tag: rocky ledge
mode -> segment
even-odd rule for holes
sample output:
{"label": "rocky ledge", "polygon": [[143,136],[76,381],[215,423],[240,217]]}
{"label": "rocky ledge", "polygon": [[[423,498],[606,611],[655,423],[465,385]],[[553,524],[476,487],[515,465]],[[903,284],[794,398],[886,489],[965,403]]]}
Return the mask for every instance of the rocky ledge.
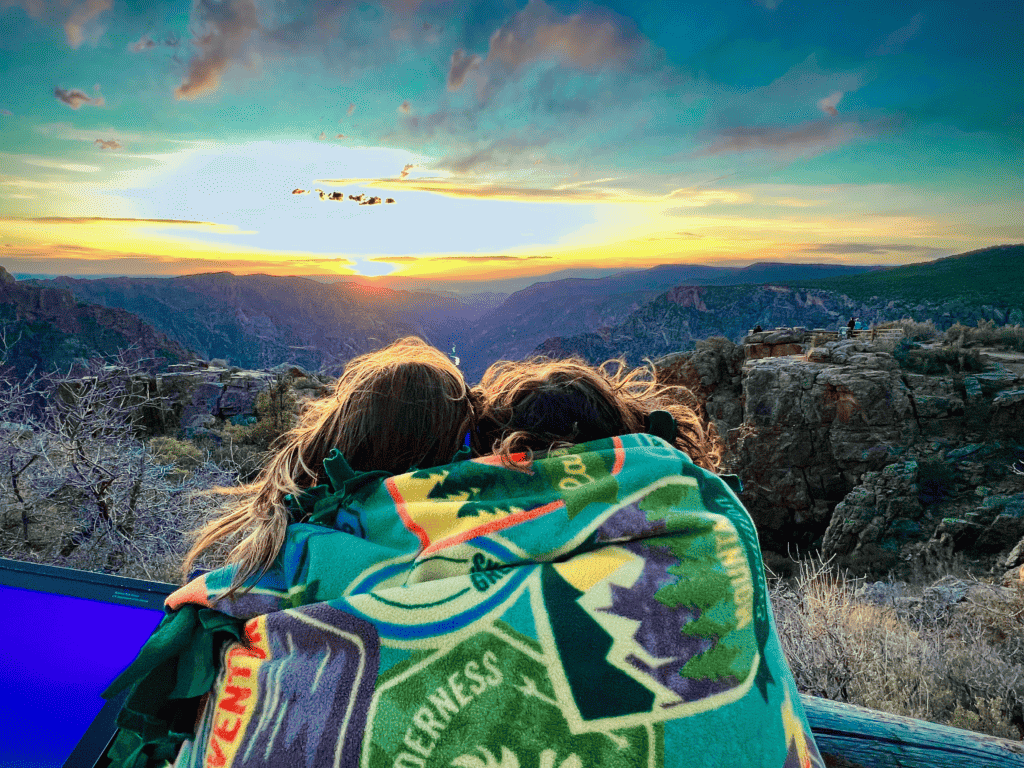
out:
{"label": "rocky ledge", "polygon": [[741,347],[721,338],[698,343],[696,351],[671,355],[656,362],[660,381],[689,386],[728,445],[728,468],[740,475],[744,488],[742,498],[757,523],[764,548],[782,555],[815,549],[860,573],[881,575],[905,568],[941,566],[958,558],[1000,574],[1024,566],[1024,477],[1011,470],[1024,456],[1024,377],[995,363],[981,374],[924,375],[907,373],[883,345],[858,339],[832,342],[789,356],[760,356],[752,343]]}

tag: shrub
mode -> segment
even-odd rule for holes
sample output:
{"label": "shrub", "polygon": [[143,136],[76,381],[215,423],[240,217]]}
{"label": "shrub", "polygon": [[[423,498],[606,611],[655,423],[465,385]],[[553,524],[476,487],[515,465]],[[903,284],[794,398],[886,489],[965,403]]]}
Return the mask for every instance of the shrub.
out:
{"label": "shrub", "polygon": [[914,341],[931,341],[939,338],[940,332],[931,319],[924,322],[918,322],[910,318],[906,318],[880,326],[878,328],[893,327],[898,327],[903,329],[904,333],[904,338]]}
{"label": "shrub", "polygon": [[985,364],[978,352],[967,350],[960,346],[946,346],[935,348],[922,348],[917,344],[907,339],[903,339],[893,347],[893,356],[904,370],[922,374],[965,373],[984,371]]}
{"label": "shrub", "polygon": [[771,586],[771,597],[783,648],[801,692],[955,727],[964,727],[1004,738],[1021,738],[1016,726],[1024,707],[1024,589],[1018,588],[1009,602],[988,604],[967,602],[957,605],[927,600],[927,590],[891,584],[881,586],[893,596],[873,603],[856,598],[859,582],[817,560],[802,562],[798,576],[787,583],[777,579]]}

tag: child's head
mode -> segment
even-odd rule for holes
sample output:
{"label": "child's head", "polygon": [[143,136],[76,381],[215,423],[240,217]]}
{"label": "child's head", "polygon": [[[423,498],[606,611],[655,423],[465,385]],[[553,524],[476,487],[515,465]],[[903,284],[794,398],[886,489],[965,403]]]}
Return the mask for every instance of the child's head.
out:
{"label": "child's head", "polygon": [[[704,427],[694,409],[683,403],[693,398],[687,389],[657,384],[651,369],[641,368],[626,373],[623,361],[609,361],[598,369],[577,358],[562,360],[534,358],[521,362],[503,361],[490,366],[477,389],[483,401],[473,439],[473,447],[479,453],[497,453],[506,458],[518,451],[543,451],[564,444],[574,444],[620,435],[646,431],[648,417],[655,410],[665,410],[672,414],[676,424],[675,446],[686,452],[696,464],[714,472],[720,462],[720,451],[713,428]],[[607,369],[612,363],[618,367],[613,373]]]}
{"label": "child's head", "polygon": [[296,428],[283,437],[278,455],[291,452],[303,463],[302,471],[312,482],[320,479],[323,459],[335,448],[341,451],[352,468],[358,471],[384,470],[398,474],[417,466],[427,467],[447,463],[460,448],[474,415],[469,390],[459,370],[446,355],[415,337],[408,337],[395,342],[385,349],[356,358],[347,364],[333,395],[311,405]]}
{"label": "child's head", "polygon": [[187,575],[197,557],[209,547],[248,528],[251,532],[229,553],[228,562],[239,564],[235,585],[270,566],[282,545],[289,520],[285,497],[326,481],[322,462],[337,448],[355,471],[383,470],[397,475],[415,467],[428,467],[449,462],[458,451],[475,418],[474,398],[458,369],[445,354],[411,336],[380,350],[349,361],[331,396],[310,403],[300,416],[298,424],[275,441],[272,457],[253,484],[217,491],[242,498],[241,502],[197,532],[197,540],[186,557],[182,570]]}

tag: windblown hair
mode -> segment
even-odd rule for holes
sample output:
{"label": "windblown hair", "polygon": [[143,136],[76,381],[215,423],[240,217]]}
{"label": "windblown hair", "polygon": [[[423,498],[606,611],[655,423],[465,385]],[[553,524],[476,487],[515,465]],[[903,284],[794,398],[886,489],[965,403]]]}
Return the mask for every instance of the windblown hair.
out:
{"label": "windblown hair", "polygon": [[186,556],[181,570],[186,579],[196,559],[207,549],[249,531],[227,555],[227,563],[238,565],[229,594],[234,593],[250,576],[266,573],[283,544],[290,516],[284,498],[326,481],[322,461],[337,447],[355,471],[383,470],[397,475],[415,467],[428,467],[449,462],[463,444],[463,438],[475,420],[475,399],[457,367],[444,354],[415,337],[406,337],[381,350],[355,358],[347,364],[332,395],[308,404],[297,425],[274,441],[272,457],[253,483],[232,488],[216,488],[211,492],[239,497],[225,512],[194,533],[196,541]]}
{"label": "windblown hair", "polygon": [[693,396],[685,387],[657,384],[652,366],[627,371],[624,360],[611,360],[595,368],[577,357],[561,360],[535,357],[522,362],[501,361],[489,367],[476,390],[484,401],[473,434],[473,449],[480,454],[494,453],[502,457],[504,463],[513,464],[512,454],[522,452],[528,455],[566,445],[646,431],[648,415],[657,410],[669,411],[676,423],[675,447],[688,454],[694,463],[710,471],[716,471],[721,461],[721,450],[715,426],[703,424],[697,413]]}

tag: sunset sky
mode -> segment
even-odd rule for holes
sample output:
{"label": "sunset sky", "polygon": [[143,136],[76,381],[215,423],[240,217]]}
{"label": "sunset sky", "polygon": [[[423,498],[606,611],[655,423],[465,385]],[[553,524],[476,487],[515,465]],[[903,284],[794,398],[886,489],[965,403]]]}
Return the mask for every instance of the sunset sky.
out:
{"label": "sunset sky", "polygon": [[[586,266],[641,266],[687,262],[728,265],[783,261],[903,264],[1024,239],[1024,65],[1021,2],[832,2],[785,0],[559,2],[404,0],[211,0],[127,3],[123,0],[0,0],[0,265],[12,273],[170,275],[223,270],[280,274],[396,274],[484,279]],[[379,204],[363,205],[348,196],[380,197]]]}

